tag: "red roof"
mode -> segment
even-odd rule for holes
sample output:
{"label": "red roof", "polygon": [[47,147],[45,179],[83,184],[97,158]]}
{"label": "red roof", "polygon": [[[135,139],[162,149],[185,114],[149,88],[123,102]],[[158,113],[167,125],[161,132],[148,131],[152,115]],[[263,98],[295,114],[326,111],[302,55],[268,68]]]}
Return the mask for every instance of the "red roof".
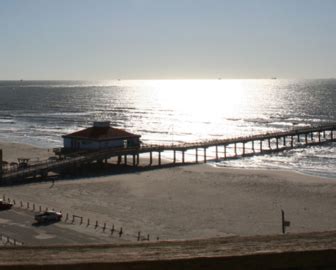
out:
{"label": "red roof", "polygon": [[114,140],[119,139],[138,138],[142,136],[134,134],[133,134],[121,129],[118,129],[110,127],[92,127],[62,136],[64,138],[89,139],[87,140]]}

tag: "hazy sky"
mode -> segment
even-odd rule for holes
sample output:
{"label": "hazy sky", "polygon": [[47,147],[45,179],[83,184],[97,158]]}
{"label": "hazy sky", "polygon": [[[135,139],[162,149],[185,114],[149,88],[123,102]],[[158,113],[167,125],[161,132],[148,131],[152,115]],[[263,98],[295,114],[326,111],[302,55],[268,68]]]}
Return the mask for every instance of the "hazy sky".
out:
{"label": "hazy sky", "polygon": [[0,79],[131,79],[228,78],[268,78],[274,76],[285,78],[317,78],[336,77],[336,0],[168,0],[0,0]]}

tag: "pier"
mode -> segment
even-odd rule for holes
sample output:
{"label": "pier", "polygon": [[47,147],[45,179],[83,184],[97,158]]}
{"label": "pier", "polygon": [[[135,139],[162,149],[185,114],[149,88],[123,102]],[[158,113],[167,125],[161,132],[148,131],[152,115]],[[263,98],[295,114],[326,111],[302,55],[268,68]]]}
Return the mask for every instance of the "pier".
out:
{"label": "pier", "polygon": [[[329,123],[323,125],[299,128],[278,132],[259,134],[241,137],[199,141],[199,142],[165,145],[152,145],[144,144],[138,147],[112,148],[96,151],[82,151],[77,153],[67,154],[60,149],[53,149],[58,158],[57,160],[41,162],[25,168],[17,168],[6,171],[0,171],[0,179],[2,183],[16,181],[20,181],[30,177],[35,177],[39,176],[46,177],[49,172],[60,172],[70,168],[74,169],[93,162],[106,163],[111,159],[115,159],[116,164],[123,165],[139,166],[141,156],[146,155],[147,166],[161,166],[163,161],[162,155],[168,152],[172,152],[172,165],[179,165],[189,163],[205,163],[209,161],[220,161],[273,153],[300,147],[305,147],[313,145],[320,145],[326,143],[335,141],[336,137],[336,123]],[[186,159],[186,153],[193,158]]]}

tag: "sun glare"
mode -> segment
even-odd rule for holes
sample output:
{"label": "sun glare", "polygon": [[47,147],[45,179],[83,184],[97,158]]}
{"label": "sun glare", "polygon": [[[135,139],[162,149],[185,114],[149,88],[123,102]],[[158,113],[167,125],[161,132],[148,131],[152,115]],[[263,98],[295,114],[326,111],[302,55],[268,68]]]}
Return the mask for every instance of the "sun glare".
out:
{"label": "sun glare", "polygon": [[175,80],[171,81],[152,81],[150,82],[155,89],[155,94],[158,102],[163,101],[177,111],[182,112],[187,115],[192,115],[195,120],[204,119],[212,119],[216,117],[216,111],[221,107],[221,111],[225,110],[227,115],[234,114],[235,112],[237,102],[241,103],[243,98],[243,86],[241,80],[215,80],[211,81],[207,80]]}

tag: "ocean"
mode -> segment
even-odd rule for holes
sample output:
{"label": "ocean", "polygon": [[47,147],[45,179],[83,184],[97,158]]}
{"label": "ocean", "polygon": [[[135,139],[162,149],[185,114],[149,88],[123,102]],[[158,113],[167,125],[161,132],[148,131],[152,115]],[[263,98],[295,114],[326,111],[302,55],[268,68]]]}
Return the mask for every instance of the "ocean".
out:
{"label": "ocean", "polygon": [[[271,79],[267,80],[125,80],[99,81],[0,81],[0,141],[24,143],[47,148],[62,146],[62,135],[91,126],[93,121],[109,120],[115,128],[122,128],[141,135],[143,143],[166,144],[225,138],[291,129],[291,128],[329,122],[336,122],[336,79],[312,80],[292,80]],[[336,178],[336,143],[331,143],[326,145],[295,149],[275,154],[222,162],[217,165],[230,167],[295,170],[299,172],[327,177]]]}

